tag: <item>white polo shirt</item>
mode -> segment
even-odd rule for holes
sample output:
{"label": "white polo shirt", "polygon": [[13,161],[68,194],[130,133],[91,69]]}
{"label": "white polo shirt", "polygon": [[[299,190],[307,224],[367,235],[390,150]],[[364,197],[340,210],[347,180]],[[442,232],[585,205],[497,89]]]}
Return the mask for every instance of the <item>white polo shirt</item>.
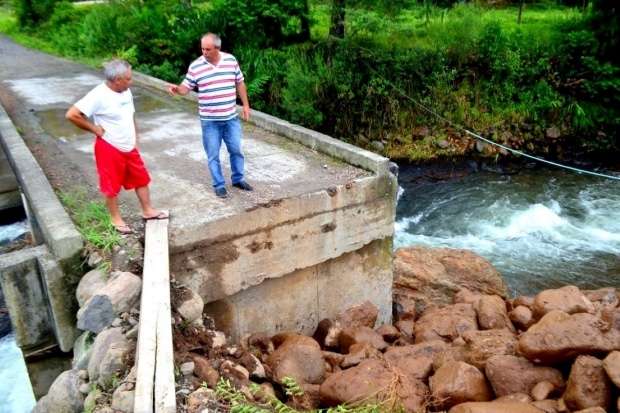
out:
{"label": "white polo shirt", "polygon": [[134,149],[136,142],[134,115],[135,110],[134,106],[132,93],[129,89],[120,93],[111,90],[104,82],[93,89],[85,96],[74,105],[87,117],[92,117],[94,123],[102,127],[105,131],[103,139],[121,151],[128,152]]}

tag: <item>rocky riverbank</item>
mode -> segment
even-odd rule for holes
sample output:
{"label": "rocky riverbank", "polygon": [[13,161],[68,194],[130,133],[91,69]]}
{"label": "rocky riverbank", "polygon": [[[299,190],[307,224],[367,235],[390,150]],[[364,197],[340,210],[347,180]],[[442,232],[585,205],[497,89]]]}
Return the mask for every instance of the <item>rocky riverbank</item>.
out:
{"label": "rocky riverbank", "polygon": [[[376,325],[378,310],[369,302],[361,303],[332,319],[322,319],[312,337],[286,331],[272,336],[257,332],[234,344],[202,313],[203,301],[192,291],[173,283],[174,335],[178,412],[228,411],[233,405],[273,412],[285,405],[297,412],[346,404],[351,412],[359,402],[380,411],[473,413],[586,412],[616,412],[620,406],[620,322],[619,291],[612,288],[584,291],[574,286],[542,291],[535,296],[508,298],[501,276],[487,261],[465,250],[410,248],[395,252],[394,325]],[[85,352],[77,345],[74,369],[58,377],[46,399],[41,400],[34,411],[93,412],[132,412],[134,379],[133,359],[137,321],[136,300],[126,293],[137,289],[139,277],[119,271],[104,279],[93,271],[85,276],[78,289],[81,326],[92,331],[80,340],[92,343]],[[112,311],[107,317],[96,317],[86,322],[85,315],[106,312],[89,310],[96,302],[109,300]]]}

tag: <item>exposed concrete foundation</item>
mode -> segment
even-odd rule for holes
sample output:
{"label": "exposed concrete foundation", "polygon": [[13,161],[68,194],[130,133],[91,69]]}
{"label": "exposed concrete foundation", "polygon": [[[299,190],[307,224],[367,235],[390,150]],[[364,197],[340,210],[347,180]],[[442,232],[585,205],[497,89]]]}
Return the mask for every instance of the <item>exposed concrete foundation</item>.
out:
{"label": "exposed concrete foundation", "polygon": [[272,334],[279,331],[297,331],[306,334],[312,334],[320,320],[333,316],[345,309],[367,300],[372,302],[379,307],[378,323],[388,323],[391,319],[391,301],[383,298],[392,291],[392,246],[391,239],[387,238],[383,240],[377,240],[360,249],[311,267],[295,271],[279,278],[267,280],[259,285],[205,305],[205,312],[214,318],[217,327],[232,335],[233,340],[238,340],[247,334],[255,332],[266,332]]}

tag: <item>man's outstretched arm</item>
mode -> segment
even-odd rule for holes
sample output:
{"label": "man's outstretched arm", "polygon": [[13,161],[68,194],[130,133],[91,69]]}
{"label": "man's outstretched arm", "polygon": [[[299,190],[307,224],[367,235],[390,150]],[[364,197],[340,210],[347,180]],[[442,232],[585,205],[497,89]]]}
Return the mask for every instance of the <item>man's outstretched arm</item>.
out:
{"label": "man's outstretched arm", "polygon": [[180,95],[186,95],[189,93],[190,89],[187,87],[181,84],[182,85],[171,85],[167,88],[168,92],[171,96]]}

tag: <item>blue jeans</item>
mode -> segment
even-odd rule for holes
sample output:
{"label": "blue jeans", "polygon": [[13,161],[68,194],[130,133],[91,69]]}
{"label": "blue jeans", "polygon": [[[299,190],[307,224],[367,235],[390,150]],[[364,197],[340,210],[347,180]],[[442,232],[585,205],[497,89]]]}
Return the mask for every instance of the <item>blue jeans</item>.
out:
{"label": "blue jeans", "polygon": [[231,178],[233,184],[243,181],[244,161],[244,157],[241,150],[241,139],[242,135],[240,122],[238,118],[234,118],[226,121],[215,121],[201,120],[203,144],[207,156],[208,164],[213,183],[215,189],[226,186],[221,168],[219,156],[221,144],[223,139],[229,154],[232,174]]}

